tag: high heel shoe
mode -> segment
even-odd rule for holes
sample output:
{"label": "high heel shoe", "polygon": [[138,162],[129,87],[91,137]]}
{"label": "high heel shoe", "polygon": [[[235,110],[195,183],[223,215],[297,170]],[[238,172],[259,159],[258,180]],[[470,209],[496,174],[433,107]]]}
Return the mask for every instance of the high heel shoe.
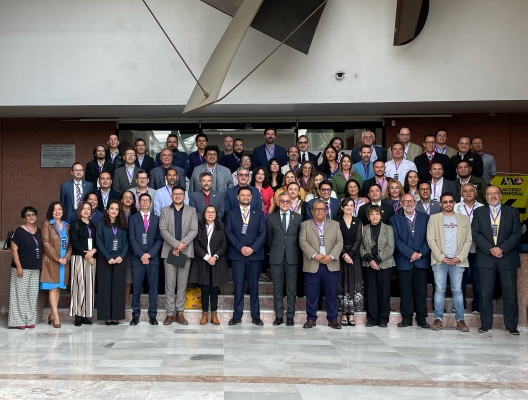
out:
{"label": "high heel shoe", "polygon": [[48,315],[48,324],[51,324],[53,320],[52,321],[51,315],[52,314]]}
{"label": "high heel shoe", "polygon": [[61,328],[61,323],[55,324],[54,319],[50,319],[52,320],[48,323],[51,323],[54,328]]}

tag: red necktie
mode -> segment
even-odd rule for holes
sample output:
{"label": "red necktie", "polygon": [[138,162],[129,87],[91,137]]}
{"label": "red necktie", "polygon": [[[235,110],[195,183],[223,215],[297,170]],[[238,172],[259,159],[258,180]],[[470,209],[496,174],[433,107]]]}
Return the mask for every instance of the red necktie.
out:
{"label": "red necktie", "polygon": [[148,232],[148,225],[147,214],[144,214],[144,220],[143,220],[145,232]]}

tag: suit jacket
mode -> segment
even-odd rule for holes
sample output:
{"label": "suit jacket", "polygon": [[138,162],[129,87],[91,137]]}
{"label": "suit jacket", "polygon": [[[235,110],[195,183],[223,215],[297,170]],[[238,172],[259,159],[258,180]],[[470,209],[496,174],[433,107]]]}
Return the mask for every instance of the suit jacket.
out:
{"label": "suit jacket", "polygon": [[[473,184],[477,193],[476,200],[483,204],[487,204],[485,196],[485,192],[488,186],[487,182],[482,178],[472,175],[471,175],[468,183]],[[454,199],[458,202],[461,201],[461,192],[462,187],[459,180],[455,180],[455,185],[457,186],[457,190],[460,196],[460,198]]]}
{"label": "suit jacket", "polygon": [[431,161],[425,153],[423,153],[416,157],[414,161],[417,168],[418,175],[421,182],[431,181],[432,178],[430,173],[431,165],[434,163],[440,163],[443,167],[445,173],[449,168],[449,157],[443,154],[435,153]]}
{"label": "suit jacket", "polygon": [[[177,166],[182,169],[184,170],[184,172],[183,176],[185,177],[189,171],[189,158],[187,153],[177,150],[173,152],[173,160],[172,165]],[[155,159],[154,168],[161,166],[160,156],[161,152],[157,153]]]}
{"label": "suit jacket", "polygon": [[[377,160],[382,160],[383,162],[387,162],[387,150],[383,147],[378,145],[374,145],[374,149],[376,153],[377,157]],[[357,147],[359,148],[354,148],[352,151],[352,161],[354,164],[362,161],[360,153],[361,151],[361,147]]]}
{"label": "suit jacket", "polygon": [[201,165],[206,163],[205,155],[200,158],[198,151],[196,151],[189,154],[189,169],[187,173],[187,177],[190,179],[193,172],[195,168]]}
{"label": "suit jacket", "polygon": [[[316,273],[319,268],[319,261],[312,258],[314,255],[319,254],[320,250],[319,245],[320,245],[318,228],[312,220],[308,220],[301,223],[299,238],[299,245],[303,253],[303,272]],[[328,270],[334,272],[340,270],[340,258],[343,245],[343,239],[339,223],[332,220],[326,219],[326,223],[324,229],[324,242],[326,255],[331,255],[334,259],[327,264]]]}
{"label": "suit jacket", "polygon": [[219,164],[224,167],[228,168],[231,172],[232,173],[236,171],[240,166],[240,162],[234,154],[235,153],[231,153],[222,157],[218,163]]}
{"label": "suit jacket", "polygon": [[[460,193],[459,193],[457,185],[453,182],[448,180],[447,179],[444,174],[442,188],[437,188],[437,196],[439,201],[441,195],[445,193],[449,193],[453,194],[455,201],[455,203],[460,201]],[[434,183],[431,181],[428,182],[431,184],[431,200],[434,196]]]}
{"label": "suit jacket", "polygon": [[288,265],[301,263],[300,256],[299,237],[300,227],[302,220],[302,216],[290,210],[288,225],[286,232],[282,223],[282,212],[275,212],[269,215],[266,221],[266,242],[268,246],[270,254],[269,261],[270,264],[281,264],[285,258]]}
{"label": "suit jacket", "polygon": [[[390,224],[393,229],[395,245],[395,250],[394,257],[397,270],[410,270],[414,264],[418,268],[429,268],[429,257],[430,249],[428,245],[426,237],[427,233],[427,226],[429,219],[429,215],[417,212],[414,227],[414,235],[412,235],[409,222],[403,210],[390,218]],[[418,252],[422,254],[421,258],[413,262],[409,262],[413,252]]]}
{"label": "suit jacket", "polygon": [[137,187],[136,176],[137,173],[140,169],[136,166],[134,166],[132,178],[131,183],[129,183],[129,178],[127,172],[126,166],[115,169],[114,175],[112,181],[112,189],[119,192],[123,192],[130,189]]}
{"label": "suit jacket", "polygon": [[[522,227],[519,216],[518,210],[508,205],[501,205],[499,232],[498,231],[497,245],[494,244],[491,224],[490,209],[488,206],[481,207],[474,210],[472,225],[473,240],[476,245],[476,266],[480,268],[491,268],[495,265],[505,269],[516,269],[521,267],[519,253],[517,247],[521,238],[522,232]],[[497,258],[490,254],[490,249],[496,246],[503,250],[503,258]]]}
{"label": "suit jacket", "polygon": [[[157,191],[149,187],[147,188],[147,192],[151,197],[152,202],[151,203],[151,212],[153,211],[154,207],[154,197],[156,192]],[[139,197],[137,194],[138,187],[134,187],[131,191],[134,193],[135,197],[136,206],[139,211]]]}
{"label": "suit jacket", "polygon": [[[44,247],[42,257],[42,268],[40,276],[40,282],[55,283],[60,282],[59,269],[59,263],[61,247],[61,243],[60,236],[54,224],[50,224],[50,220],[45,220],[42,225],[41,230],[42,242]],[[71,240],[69,240],[67,250],[64,258],[68,261],[64,268],[64,283],[68,286],[70,283],[69,277],[70,273],[70,261],[72,253],[72,249]],[[69,238],[69,230],[70,226],[63,221],[63,229],[65,229]]]}
{"label": "suit jacket", "polygon": [[[442,212],[442,209],[440,203],[434,200],[430,200],[429,215],[437,214]],[[421,200],[416,203],[416,211],[418,212],[427,214],[423,204]]]}
{"label": "suit jacket", "polygon": [[[104,214],[105,208],[102,198],[101,191],[99,190],[97,191],[98,195],[98,205],[97,210]],[[112,189],[109,189],[109,192],[107,204],[111,200],[118,200],[121,193],[116,191]]]}
{"label": "suit jacket", "polygon": [[[165,176],[166,171],[163,166],[153,168],[150,172],[148,186],[156,190],[166,185]],[[181,168],[173,164],[170,168],[176,169],[178,176],[178,180],[175,185],[180,185],[185,188],[186,186],[186,180],[185,171]]]}
{"label": "suit jacket", "polygon": [[[216,164],[215,167],[212,180],[212,185],[211,190],[217,191],[224,192],[229,188],[233,187],[232,175],[229,169],[218,164]],[[208,168],[207,164],[202,164],[193,169],[189,184],[189,191],[190,193],[201,190],[201,186],[200,184],[199,177],[202,172],[208,172]]]}
{"label": "suit jacket", "polygon": [[[341,206],[341,202],[339,199],[331,198],[329,200],[330,215],[330,219],[335,221],[337,219],[337,215],[339,211]],[[313,218],[311,210],[315,199],[313,199],[307,202],[305,218],[306,220],[310,220]]]}
{"label": "suit jacket", "polygon": [[[381,220],[384,224],[389,225],[390,223],[390,218],[395,214],[393,206],[389,204],[384,201],[381,201],[380,205],[382,213],[382,217]],[[356,216],[362,220],[363,226],[369,225],[370,223],[367,216],[366,211],[368,207],[372,204],[370,203],[371,202],[361,205]]]}
{"label": "suit jacket", "polygon": [[[470,151],[463,156],[464,161],[465,159],[468,163],[472,168],[472,174],[478,177],[482,177],[484,169],[482,158],[479,154]],[[449,163],[450,165],[448,174],[443,174],[450,180],[455,180],[457,176],[456,170],[457,164],[462,158],[457,151],[457,154],[449,159]]]}
{"label": "suit jacket", "polygon": [[149,222],[147,234],[147,244],[144,246],[142,238],[145,230],[142,215],[140,211],[130,216],[128,222],[128,231],[130,247],[130,263],[132,266],[137,265],[143,265],[140,258],[146,253],[150,254],[149,265],[156,266],[160,266],[159,253],[163,244],[163,240],[160,233],[159,226],[159,217],[150,212],[149,217]]}
{"label": "suit jacket", "polygon": [[147,172],[147,174],[150,174],[150,171],[155,167],[155,163],[154,158],[151,157],[147,154],[145,154],[141,165],[140,165],[138,160],[136,156],[136,158],[135,162],[134,162],[137,167]]}
{"label": "suit jacket", "polygon": [[[445,239],[443,222],[444,220],[444,213],[439,213],[430,216],[430,217],[427,229],[427,241],[431,251],[431,265],[440,264],[445,256]],[[456,257],[460,259],[461,263],[455,264],[460,267],[469,267],[468,259],[468,255],[472,242],[471,226],[468,217],[464,215],[455,213],[457,228],[456,240],[457,244],[456,249]]]}
{"label": "suit jacket", "polygon": [[[407,153],[407,157],[404,156],[404,158],[410,161],[412,161],[423,152],[422,146],[420,146],[411,142],[410,144],[409,142],[409,147]],[[387,151],[387,161],[392,160],[392,155],[391,146]]]}
{"label": "suit jacket", "polygon": [[[97,184],[98,180],[100,174],[98,164],[96,160],[92,160],[86,164],[85,173],[85,177],[86,181],[91,182],[94,189],[97,188]],[[103,166],[102,172],[108,172],[112,178],[116,168],[115,164],[109,162],[105,159]]]}
{"label": "suit jacket", "polygon": [[196,211],[193,207],[183,205],[182,226],[182,235],[181,240],[177,240],[174,235],[175,233],[174,229],[175,225],[174,216],[174,206],[172,203],[171,205],[163,208],[160,215],[159,228],[161,235],[164,241],[162,249],[161,256],[165,260],[168,256],[169,252],[176,248],[182,241],[186,246],[182,253],[185,254],[190,258],[194,258],[194,250],[193,241],[198,232],[198,225]]}
{"label": "suit jacket", "polygon": [[250,215],[248,224],[246,234],[241,234],[243,223],[241,211],[239,207],[234,208],[226,212],[225,225],[225,231],[229,244],[227,256],[229,260],[245,260],[246,257],[240,253],[241,248],[246,246],[252,248],[254,252],[247,259],[254,261],[263,260],[265,256],[263,247],[266,239],[266,223],[262,209],[250,207]]}
{"label": "suit jacket", "polygon": [[363,267],[370,267],[369,261],[365,260],[365,256],[374,258],[377,262],[381,270],[382,269],[387,269],[392,267],[395,265],[393,255],[395,248],[393,230],[391,226],[383,223],[381,223],[380,231],[377,242],[378,248],[378,253],[375,257],[371,254],[372,248],[374,245],[372,238],[371,230],[372,228],[370,224],[364,227],[360,249],[360,253]]}
{"label": "suit jacket", "polygon": [[[225,205],[224,209],[225,215],[230,209],[239,209],[239,202],[237,198],[238,194],[238,186],[235,186],[228,189],[225,193]],[[247,187],[251,190],[252,194],[252,199],[250,205],[251,208],[262,209],[262,202],[260,192],[258,189],[253,186],[248,185]]]}
{"label": "suit jacket", "polygon": [[[74,185],[74,180],[72,179],[62,183],[60,187],[60,200],[63,205],[65,210],[64,210],[67,215],[66,221],[70,223],[78,219],[75,208],[76,200],[75,196],[76,192]],[[87,192],[94,190],[92,183],[84,180],[81,181],[82,187],[82,195],[83,199]]]}
{"label": "suit jacket", "polygon": [[[318,156],[310,152],[307,152],[308,158],[307,162],[308,161],[311,161],[316,167],[318,164]],[[299,163],[302,163],[302,156],[300,150],[299,153]]]}
{"label": "suit jacket", "polygon": [[444,155],[446,155],[449,159],[457,154],[457,150],[451,147],[447,146],[445,148],[445,152],[440,153]]}
{"label": "suit jacket", "polygon": [[[267,168],[268,161],[266,149],[266,144],[264,144],[255,148],[254,147],[252,158],[252,164],[253,168],[262,167]],[[274,156],[278,161],[281,167],[287,164],[288,160],[286,149],[276,144],[275,145],[275,149]]]}
{"label": "suit jacket", "polygon": [[116,169],[121,167],[125,164],[122,153],[118,150],[112,162],[112,159],[110,155],[110,151],[108,149],[107,151],[106,160],[109,162],[114,164],[116,168]]}
{"label": "suit jacket", "polygon": [[364,165],[362,161],[359,162],[352,165],[355,172],[359,174],[363,182],[367,181],[367,180],[372,178],[375,176],[373,170],[373,164],[371,161],[369,164],[368,170],[369,172],[368,179],[365,173],[365,169]]}
{"label": "suit jacket", "polygon": [[[189,205],[195,208],[196,210],[198,221],[199,223],[203,223],[203,211],[205,210],[206,206],[204,195],[202,191],[195,192],[189,193]],[[224,214],[225,206],[225,193],[211,190],[210,192],[209,205],[215,206],[217,211],[217,215],[220,220],[222,220]]]}

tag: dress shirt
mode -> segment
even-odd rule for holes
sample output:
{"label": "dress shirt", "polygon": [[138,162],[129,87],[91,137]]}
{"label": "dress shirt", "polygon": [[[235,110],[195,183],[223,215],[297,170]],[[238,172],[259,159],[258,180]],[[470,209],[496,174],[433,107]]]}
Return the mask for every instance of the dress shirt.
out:
{"label": "dress shirt", "polygon": [[282,220],[283,214],[286,214],[286,230],[288,229],[290,216],[290,210],[288,210],[285,212],[279,209],[280,215],[280,220],[282,225]]}
{"label": "dress shirt", "polygon": [[417,171],[415,163],[411,161],[404,159],[397,163],[393,159],[385,163],[385,176],[388,177],[397,179],[403,186],[405,183],[405,178],[408,171]]}
{"label": "dress shirt", "polygon": [[375,147],[373,144],[371,147],[371,156],[370,161],[373,163],[378,159],[377,154],[375,148]]}
{"label": "dress shirt", "polygon": [[240,210],[242,218],[243,223],[245,223],[244,220],[244,213],[243,208],[246,208],[247,216],[247,223],[249,223],[250,215],[250,205],[246,206],[248,207],[244,207],[240,206]]}
{"label": "dress shirt", "polygon": [[[206,224],[207,240],[207,255],[206,253],[203,258],[206,262],[207,261],[211,258],[210,241],[212,236],[212,234],[215,228],[214,222],[213,224],[207,225]],[[216,258],[218,259],[218,257],[215,253]]]}
{"label": "dress shirt", "polygon": [[[162,208],[166,207],[172,204],[172,199],[171,197],[172,193],[172,188],[167,185],[157,190],[154,196],[154,215],[160,216]],[[187,192],[185,192],[184,204],[189,206],[189,201]]]}
{"label": "dress shirt", "polygon": [[431,199],[433,200],[440,201],[441,193],[442,195],[443,181],[443,177],[439,179],[437,183],[432,182],[431,180]]}
{"label": "dress shirt", "polygon": [[[457,203],[454,208],[455,213],[457,213],[468,216],[471,224],[474,214],[474,210],[478,208],[483,206],[483,204],[476,201],[473,204],[473,206],[469,206],[462,201],[458,203]],[[475,242],[472,242],[472,244],[470,248],[470,253],[475,253],[476,251],[476,246]]]}
{"label": "dress shirt", "polygon": [[80,190],[80,197],[82,202],[83,196],[83,189],[82,180],[78,182],[74,180],[73,179],[74,185],[74,194],[75,200],[73,206],[74,204],[74,209],[77,210],[77,186]]}

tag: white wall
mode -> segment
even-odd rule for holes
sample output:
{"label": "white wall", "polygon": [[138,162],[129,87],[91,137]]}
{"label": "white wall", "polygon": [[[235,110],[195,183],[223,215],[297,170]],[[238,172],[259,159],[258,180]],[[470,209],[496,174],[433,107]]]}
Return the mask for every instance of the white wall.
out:
{"label": "white wall", "polygon": [[[329,0],[308,56],[284,46],[253,75],[225,100],[223,104],[342,103],[500,100],[522,100],[528,98],[528,53],[526,49],[528,34],[528,0],[450,0],[432,1],[428,20],[424,30],[414,42],[402,47],[392,47],[396,0]],[[0,105],[149,105],[185,104],[194,86],[193,80],[143,5],[140,0],[0,0]],[[198,0],[149,0],[150,5],[198,77],[215,46],[230,21],[229,17]],[[276,46],[278,42],[250,28],[224,84],[224,94]],[[339,70],[347,72],[344,80],[336,81],[333,75]]]}

